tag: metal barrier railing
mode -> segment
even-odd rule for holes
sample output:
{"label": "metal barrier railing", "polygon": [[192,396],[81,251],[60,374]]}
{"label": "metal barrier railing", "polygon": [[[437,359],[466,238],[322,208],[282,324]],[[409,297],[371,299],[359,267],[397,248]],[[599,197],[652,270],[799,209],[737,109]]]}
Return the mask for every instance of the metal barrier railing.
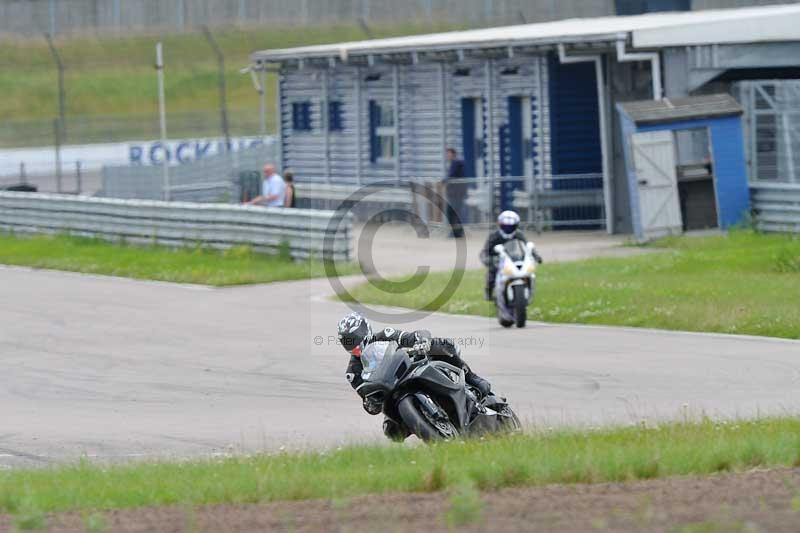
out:
{"label": "metal barrier railing", "polygon": [[789,232],[800,233],[800,184],[751,182],[750,186],[753,209],[756,227],[761,231],[774,232]]}
{"label": "metal barrier railing", "polygon": [[145,244],[161,244],[171,246],[192,246],[199,242],[209,247],[226,248],[238,245],[248,245],[259,251],[277,252],[284,243],[288,243],[291,255],[296,258],[328,257],[336,261],[349,261],[351,257],[351,217],[345,215],[334,233],[331,229],[331,221],[335,214],[329,211],[251,207],[228,205],[77,197],[73,196],[15,192],[0,192],[0,230],[22,233],[67,233],[115,241],[123,239],[127,242]]}
{"label": "metal barrier railing", "polygon": [[[454,208],[463,224],[472,225],[492,225],[498,213],[509,208],[518,211],[524,224],[539,231],[557,229],[601,229],[605,227],[605,206],[600,173],[578,175],[554,176],[533,180],[529,177],[504,177],[491,180],[480,178],[466,178],[443,181],[437,178],[423,178],[403,179],[390,182],[391,188],[374,194],[366,195],[354,209],[357,219],[366,220],[377,215],[380,210],[411,209],[424,220],[435,225],[447,223],[447,203]],[[356,179],[336,178],[332,181],[324,178],[296,178],[296,196],[303,206],[309,207],[335,209],[340,202],[359,190],[377,182],[387,184],[385,180],[362,179],[359,185]]]}

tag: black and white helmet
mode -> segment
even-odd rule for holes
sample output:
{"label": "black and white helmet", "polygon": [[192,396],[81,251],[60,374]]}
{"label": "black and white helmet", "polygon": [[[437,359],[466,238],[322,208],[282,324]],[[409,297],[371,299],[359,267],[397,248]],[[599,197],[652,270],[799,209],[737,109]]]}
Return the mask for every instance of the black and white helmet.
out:
{"label": "black and white helmet", "polygon": [[346,351],[352,355],[359,357],[366,346],[372,339],[373,334],[371,326],[368,320],[358,313],[353,312],[341,319],[338,324],[338,339]]}
{"label": "black and white helmet", "polygon": [[520,223],[520,217],[516,212],[508,210],[503,212],[499,215],[497,220],[500,232],[506,239],[510,239],[514,235],[518,228]]}

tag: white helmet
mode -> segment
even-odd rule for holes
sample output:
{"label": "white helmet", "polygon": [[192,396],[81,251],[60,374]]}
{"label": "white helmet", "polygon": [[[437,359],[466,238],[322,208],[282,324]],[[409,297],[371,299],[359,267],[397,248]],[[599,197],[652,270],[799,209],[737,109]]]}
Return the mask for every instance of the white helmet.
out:
{"label": "white helmet", "polygon": [[513,211],[508,210],[503,212],[499,215],[497,220],[500,232],[507,239],[512,237],[519,227],[520,221],[519,215]]}

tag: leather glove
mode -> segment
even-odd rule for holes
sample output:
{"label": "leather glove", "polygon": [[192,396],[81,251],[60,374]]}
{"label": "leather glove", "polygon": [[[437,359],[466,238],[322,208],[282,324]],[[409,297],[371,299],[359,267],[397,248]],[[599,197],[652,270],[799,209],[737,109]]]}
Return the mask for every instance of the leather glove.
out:
{"label": "leather glove", "polygon": [[368,397],[365,397],[362,404],[365,411],[371,415],[376,415],[382,412],[382,403],[374,400]]}
{"label": "leather glove", "polygon": [[416,340],[418,341],[414,344],[412,349],[417,352],[423,354],[428,354],[431,348],[431,339],[425,338],[421,338]]}

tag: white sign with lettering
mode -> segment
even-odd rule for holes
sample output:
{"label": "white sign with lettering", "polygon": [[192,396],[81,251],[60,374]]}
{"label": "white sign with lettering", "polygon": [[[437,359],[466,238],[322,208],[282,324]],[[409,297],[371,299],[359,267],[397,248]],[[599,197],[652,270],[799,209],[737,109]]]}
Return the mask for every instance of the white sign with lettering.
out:
{"label": "white sign with lettering", "polygon": [[[77,162],[83,171],[95,171],[105,166],[148,165],[162,165],[165,157],[171,165],[183,164],[225,151],[225,140],[220,138],[196,138],[194,139],[168,140],[165,145],[159,141],[131,141],[127,142],[79,145],[67,145],[60,148],[63,172],[73,172]],[[47,147],[0,149],[0,176],[5,177],[19,176],[23,164],[26,175],[55,175],[55,151],[53,146]],[[275,142],[275,138],[271,136],[232,137],[231,142],[232,149],[236,151],[261,145],[269,145]]]}

